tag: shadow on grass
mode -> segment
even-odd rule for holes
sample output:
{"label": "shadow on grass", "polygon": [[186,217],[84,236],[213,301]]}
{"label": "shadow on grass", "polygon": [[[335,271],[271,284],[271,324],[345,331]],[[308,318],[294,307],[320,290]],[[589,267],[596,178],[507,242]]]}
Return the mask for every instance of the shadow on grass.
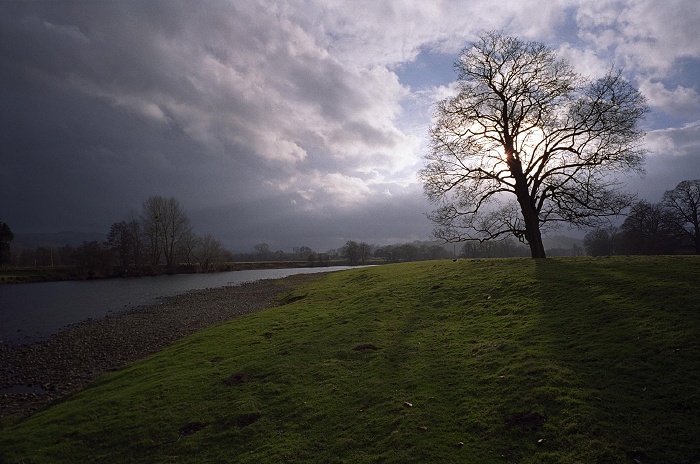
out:
{"label": "shadow on grass", "polygon": [[691,463],[700,461],[700,356],[700,290],[700,260],[696,260],[680,272],[667,257],[663,263],[652,258],[632,258],[606,263],[605,259],[543,260],[537,262],[536,277],[540,284],[541,310],[540,327],[542,332],[550,334],[548,358],[567,379],[565,385],[550,385],[551,403],[550,426],[566,430],[572,441],[587,440],[596,448],[597,462],[658,462]]}

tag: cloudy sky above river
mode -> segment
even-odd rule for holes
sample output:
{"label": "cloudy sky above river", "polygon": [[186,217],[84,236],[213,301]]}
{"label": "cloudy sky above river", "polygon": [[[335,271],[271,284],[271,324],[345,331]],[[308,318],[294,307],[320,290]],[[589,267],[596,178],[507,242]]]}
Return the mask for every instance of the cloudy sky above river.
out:
{"label": "cloudy sky above river", "polygon": [[304,245],[320,251],[354,240],[378,244],[430,239],[432,226],[424,214],[431,210],[415,174],[423,165],[433,103],[451,94],[455,75],[452,64],[461,50],[481,32],[494,29],[551,46],[585,76],[598,77],[615,64],[644,93],[652,110],[644,123],[648,150],[645,178],[629,177],[628,189],[653,202],[682,180],[700,178],[700,3],[696,0],[576,0],[358,1],[304,0],[57,2],[0,2],[0,217],[16,232],[105,231],[152,195],[174,196],[182,202],[198,234],[212,233],[233,250],[250,251],[256,242],[285,250]]}

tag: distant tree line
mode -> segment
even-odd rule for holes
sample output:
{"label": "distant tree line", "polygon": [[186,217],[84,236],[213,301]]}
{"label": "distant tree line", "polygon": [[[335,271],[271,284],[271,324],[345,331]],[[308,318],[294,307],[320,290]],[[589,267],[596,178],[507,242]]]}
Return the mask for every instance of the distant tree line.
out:
{"label": "distant tree line", "polygon": [[253,252],[244,253],[246,252],[232,254],[232,260],[239,262],[288,262],[303,263],[309,267],[320,266],[328,266],[332,261],[336,261],[340,259],[335,250],[323,253],[314,251],[309,246],[294,247],[291,253],[280,250],[273,251],[267,243],[259,243],[253,246]]}
{"label": "distant tree line", "polygon": [[495,258],[518,257],[526,257],[530,256],[530,252],[529,248],[522,244],[511,239],[504,239],[506,240],[494,241],[475,242],[473,241],[464,243],[461,250],[460,257],[467,258]]}
{"label": "distant tree line", "polygon": [[194,233],[191,223],[180,202],[173,197],[151,196],[143,202],[140,212],[131,211],[125,220],[113,223],[110,228],[105,242],[87,241],[76,247],[68,245],[59,248],[43,246],[35,249],[24,249],[16,255],[14,264],[18,266],[74,266],[80,274],[86,277],[101,277],[117,275],[135,275],[183,272],[205,272],[219,269],[223,264],[232,260],[231,254],[224,249],[220,241],[210,235],[199,236]]}
{"label": "distant tree line", "polygon": [[342,247],[321,252],[315,251],[308,246],[294,247],[291,253],[285,252],[280,250],[272,251],[267,243],[259,243],[254,246],[254,251],[249,253],[237,253],[232,256],[237,261],[249,261],[253,262],[268,261],[285,261],[304,262],[311,266],[346,265],[361,265],[450,258],[453,254],[442,246],[432,243],[418,242],[380,246],[349,240]]}
{"label": "distant tree line", "polygon": [[584,239],[584,247],[587,253],[594,256],[617,255],[621,254],[640,255],[688,253],[700,254],[700,179],[683,181],[672,190],[666,191],[663,196],[661,202],[653,204],[643,200],[635,203],[620,227],[598,228],[587,233]]}
{"label": "distant tree line", "polygon": [[388,245],[376,248],[372,253],[375,258],[378,258],[387,263],[415,261],[442,259],[450,258],[454,255],[443,246],[440,245],[415,242],[395,245]]}
{"label": "distant tree line", "polygon": [[140,213],[131,212],[126,220],[112,224],[108,233],[104,248],[116,258],[119,267],[124,272],[144,270],[154,271],[161,268],[170,273],[186,271],[195,271],[206,272],[218,269],[221,264],[231,260],[231,255],[223,247],[220,241],[208,234],[203,236],[195,234],[190,220],[180,202],[174,197],[151,196],[143,202]]}
{"label": "distant tree line", "polygon": [[220,241],[210,235],[198,236],[194,232],[190,221],[179,201],[172,197],[153,196],[144,201],[139,215],[132,212],[126,220],[112,224],[107,237],[106,247],[117,256],[120,267],[124,269],[140,269],[145,267],[153,269],[162,266],[169,272],[173,272],[179,267],[196,265],[200,271],[210,271],[217,265],[230,259],[229,255],[224,249]]}

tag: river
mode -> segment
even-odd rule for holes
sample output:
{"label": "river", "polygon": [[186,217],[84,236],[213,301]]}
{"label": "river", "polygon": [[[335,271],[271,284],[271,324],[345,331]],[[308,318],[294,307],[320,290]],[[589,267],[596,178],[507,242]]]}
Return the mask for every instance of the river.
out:
{"label": "river", "polygon": [[266,279],[276,279],[295,274],[326,272],[347,269],[347,267],[336,267],[251,270],[204,274],[183,274],[133,278],[84,281],[70,281],[0,285],[0,346],[23,344],[45,339],[69,325],[90,319],[96,319],[145,305],[157,303],[159,299],[206,288],[214,288]]}

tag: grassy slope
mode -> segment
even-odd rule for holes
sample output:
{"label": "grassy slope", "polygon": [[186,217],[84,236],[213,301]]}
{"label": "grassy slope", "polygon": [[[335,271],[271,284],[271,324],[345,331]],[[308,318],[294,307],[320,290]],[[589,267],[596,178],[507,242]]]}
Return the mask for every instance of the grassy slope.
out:
{"label": "grassy slope", "polygon": [[700,258],[649,258],[447,261],[402,264],[341,272],[312,282],[285,296],[287,305],[238,319],[191,336],[158,354],[96,381],[89,389],[0,432],[0,462],[34,463],[39,462],[400,462],[483,463],[516,462],[687,463],[700,462]]}

